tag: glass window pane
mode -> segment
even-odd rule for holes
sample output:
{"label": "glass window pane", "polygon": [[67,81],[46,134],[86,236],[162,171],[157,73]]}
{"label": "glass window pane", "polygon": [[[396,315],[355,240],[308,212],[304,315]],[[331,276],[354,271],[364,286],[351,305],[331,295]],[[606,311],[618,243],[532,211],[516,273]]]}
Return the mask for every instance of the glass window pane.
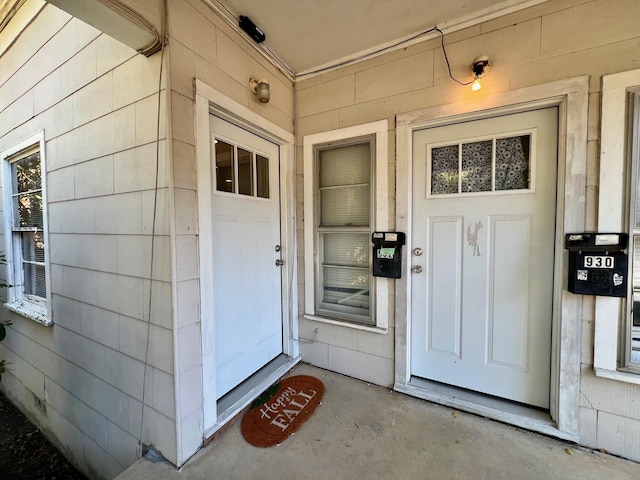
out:
{"label": "glass window pane", "polygon": [[26,192],[41,189],[41,183],[40,151],[16,161],[11,164],[13,178],[15,183],[13,192],[16,193]]}
{"label": "glass window pane", "polygon": [[22,249],[22,257],[24,261],[45,262],[44,249],[44,238],[42,230],[37,232],[20,232]]}
{"label": "glass window pane", "polygon": [[530,169],[530,135],[521,136],[498,139],[496,141],[496,156],[495,191],[506,190],[529,189]]}
{"label": "glass window pane", "polygon": [[462,144],[461,192],[483,192],[492,190],[492,162],[493,144],[492,140],[486,140],[477,142]]}
{"label": "glass window pane", "polygon": [[327,233],[322,235],[323,239],[323,265],[332,265],[349,266],[369,268],[369,260],[370,242],[368,234],[334,233]]}
{"label": "glass window pane", "polygon": [[367,142],[363,144],[344,146],[319,151],[320,163],[320,187],[361,184],[368,184],[370,181],[370,148],[371,144]]}
{"label": "glass window pane", "polygon": [[46,298],[46,291],[45,268],[44,266],[36,265],[28,263],[23,263],[24,273],[24,294],[35,295],[39,297]]}
{"label": "glass window pane", "polygon": [[326,189],[321,191],[320,207],[321,211],[321,226],[365,226],[369,225],[370,193],[369,185],[364,186],[348,187],[341,187]]}
{"label": "glass window pane", "polygon": [[216,140],[215,146],[216,168],[216,187],[217,191],[228,192],[234,192],[235,188],[234,155],[233,146],[220,140]]}
{"label": "glass window pane", "polygon": [[257,196],[263,198],[270,198],[269,185],[269,159],[260,155],[256,155],[256,166],[257,188]]}
{"label": "glass window pane", "polygon": [[21,227],[43,227],[42,192],[40,191],[35,191],[37,192],[22,194],[14,198],[14,206],[15,224]]}
{"label": "glass window pane", "polygon": [[238,193],[251,196],[253,195],[253,153],[238,147],[237,151],[238,159]]}
{"label": "glass window pane", "polygon": [[431,148],[431,194],[449,194],[458,193],[459,165],[459,145],[451,145],[449,146]]}
{"label": "glass window pane", "polygon": [[365,315],[369,315],[369,299],[370,277],[368,269],[358,269],[342,267],[323,267],[323,273],[322,308],[339,312]]}

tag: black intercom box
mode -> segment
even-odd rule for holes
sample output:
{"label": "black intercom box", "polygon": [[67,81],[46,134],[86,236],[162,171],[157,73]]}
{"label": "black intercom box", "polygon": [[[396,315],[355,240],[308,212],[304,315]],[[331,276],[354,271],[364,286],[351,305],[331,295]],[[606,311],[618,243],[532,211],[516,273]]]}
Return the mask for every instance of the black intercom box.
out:
{"label": "black intercom box", "polygon": [[624,233],[605,233],[585,232],[585,233],[566,234],[565,246],[569,251],[569,263],[568,290],[575,294],[620,297],[627,297],[628,255],[624,252],[628,245],[628,235]]}
{"label": "black intercom box", "polygon": [[373,251],[373,276],[392,278],[401,278],[402,246],[405,245],[405,234],[402,232],[374,232],[372,235]]}

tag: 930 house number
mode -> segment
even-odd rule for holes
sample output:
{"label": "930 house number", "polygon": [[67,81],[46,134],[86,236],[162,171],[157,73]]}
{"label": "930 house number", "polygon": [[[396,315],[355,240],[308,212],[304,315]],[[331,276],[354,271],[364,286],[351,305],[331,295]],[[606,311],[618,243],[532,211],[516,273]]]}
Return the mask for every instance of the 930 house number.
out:
{"label": "930 house number", "polygon": [[584,256],[584,268],[603,268],[614,269],[614,257],[608,256]]}

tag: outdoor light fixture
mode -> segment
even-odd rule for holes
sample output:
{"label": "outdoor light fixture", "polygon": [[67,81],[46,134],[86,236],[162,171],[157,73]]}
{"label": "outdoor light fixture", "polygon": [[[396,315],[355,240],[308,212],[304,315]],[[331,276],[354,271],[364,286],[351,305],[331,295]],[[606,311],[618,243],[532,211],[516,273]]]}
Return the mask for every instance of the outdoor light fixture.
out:
{"label": "outdoor light fixture", "polygon": [[251,76],[250,83],[250,87],[253,93],[257,95],[258,99],[261,103],[268,103],[270,99],[270,88],[268,80],[264,79],[257,79]]}
{"label": "outdoor light fixture", "polygon": [[474,80],[471,87],[473,91],[478,91],[481,87],[480,79],[489,72],[491,66],[489,61],[489,57],[485,55],[481,55],[474,59],[471,65],[471,71],[474,77]]}

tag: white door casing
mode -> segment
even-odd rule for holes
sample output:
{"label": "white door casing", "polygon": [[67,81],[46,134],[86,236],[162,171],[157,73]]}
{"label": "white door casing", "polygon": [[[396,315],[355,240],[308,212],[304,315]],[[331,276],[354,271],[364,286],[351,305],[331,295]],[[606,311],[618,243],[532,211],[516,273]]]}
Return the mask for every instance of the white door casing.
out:
{"label": "white door casing", "polygon": [[[414,131],[413,220],[413,248],[422,248],[425,254],[412,257],[412,265],[422,267],[422,273],[412,273],[412,375],[545,408],[549,408],[549,390],[553,283],[557,138],[557,107]],[[490,161],[486,166],[461,173],[463,183],[472,181],[464,173],[481,171],[484,176],[478,182],[486,184],[480,189],[491,189],[491,161],[492,139],[496,138],[496,145],[509,145],[507,137],[518,138],[522,137],[530,141],[530,172],[528,189],[501,190],[496,177],[496,191],[448,194],[431,194],[431,154],[459,144],[465,145],[470,159],[472,147],[479,147]],[[514,157],[507,148],[499,149],[508,158]]]}
{"label": "white door casing", "polygon": [[[282,352],[281,267],[275,262],[281,260],[280,221],[279,154],[277,145],[211,114],[212,190],[213,307],[216,353],[216,396],[220,398]],[[268,172],[261,171],[255,163],[250,176],[248,167],[241,172],[238,163],[241,154],[236,155],[236,163],[232,173],[233,179],[216,180],[221,167],[217,167],[216,146],[257,154],[253,160],[268,159]],[[259,174],[268,175],[268,199],[257,196],[258,183],[267,179],[259,178]],[[234,184],[235,192],[220,191]],[[238,193],[242,187],[248,194]],[[241,174],[247,183],[240,180]]]}

